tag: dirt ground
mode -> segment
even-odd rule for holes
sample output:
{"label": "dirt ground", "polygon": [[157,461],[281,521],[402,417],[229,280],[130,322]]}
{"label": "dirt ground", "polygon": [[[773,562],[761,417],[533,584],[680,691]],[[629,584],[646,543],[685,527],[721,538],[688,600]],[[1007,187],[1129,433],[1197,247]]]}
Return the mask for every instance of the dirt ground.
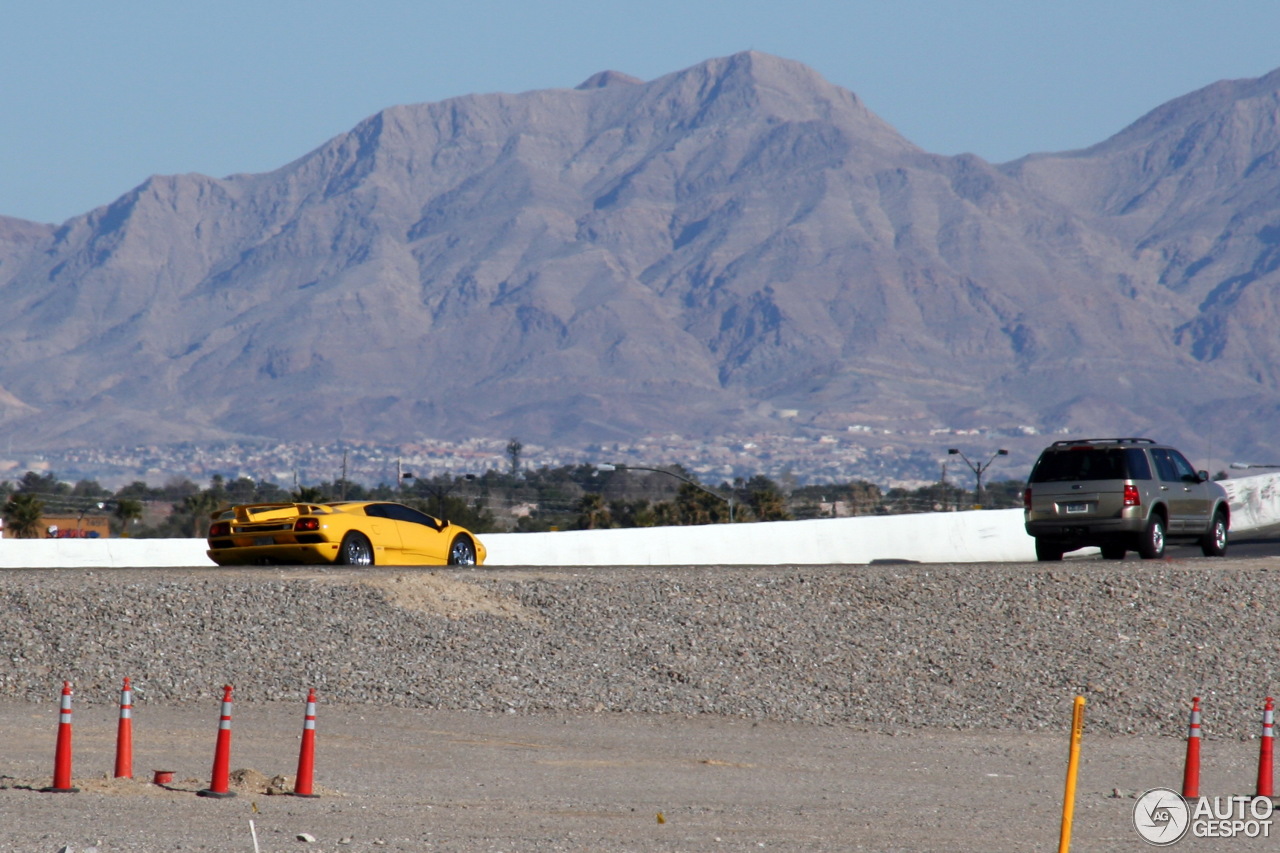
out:
{"label": "dirt ground", "polygon": [[[157,851],[733,851],[1057,851],[1067,762],[1070,707],[1057,734],[856,731],[846,727],[764,723],[730,719],[593,714],[528,716],[324,706],[318,708],[314,800],[264,793],[273,776],[291,790],[301,733],[303,706],[235,704],[230,762],[236,797],[218,800],[195,796],[210,784],[219,706],[143,706],[134,712],[134,780],[112,780],[118,710],[113,707],[75,707],[73,735],[75,794],[41,793],[52,781],[57,718],[56,699],[48,706],[0,703],[0,850],[5,851]],[[1087,711],[1072,843],[1075,850],[1149,850],[1132,827],[1133,795],[1155,786],[1180,787],[1185,744],[1178,738],[1090,736]],[[1255,742],[1205,740],[1201,794],[1252,793],[1258,757]],[[1186,839],[1177,846],[1186,850],[1273,850],[1277,841]],[[175,772],[166,788],[151,783],[155,769]]]}

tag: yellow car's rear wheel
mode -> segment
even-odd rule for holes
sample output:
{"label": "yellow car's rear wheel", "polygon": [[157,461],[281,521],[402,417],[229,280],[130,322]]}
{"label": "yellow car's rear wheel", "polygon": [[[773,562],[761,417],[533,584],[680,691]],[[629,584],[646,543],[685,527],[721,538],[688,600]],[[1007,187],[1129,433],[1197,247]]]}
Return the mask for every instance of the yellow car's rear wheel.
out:
{"label": "yellow car's rear wheel", "polygon": [[374,555],[372,547],[367,537],[357,532],[349,532],[343,539],[340,545],[336,563],[345,565],[370,566],[374,564]]}

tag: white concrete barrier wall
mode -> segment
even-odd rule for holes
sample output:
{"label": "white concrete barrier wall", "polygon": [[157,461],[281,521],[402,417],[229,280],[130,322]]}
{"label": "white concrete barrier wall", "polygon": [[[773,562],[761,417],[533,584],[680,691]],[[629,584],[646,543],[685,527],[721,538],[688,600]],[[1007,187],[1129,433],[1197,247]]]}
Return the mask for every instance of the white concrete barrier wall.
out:
{"label": "white concrete barrier wall", "polygon": [[1232,516],[1231,527],[1233,531],[1247,531],[1280,523],[1280,473],[1236,478],[1222,482],[1229,498]]}
{"label": "white concrete barrier wall", "polygon": [[487,535],[483,538],[489,553],[488,565],[708,565],[864,564],[877,560],[911,560],[923,562],[959,562],[1035,560],[1033,544],[1022,528],[1022,510],[964,512],[699,526]]}
{"label": "white concrete barrier wall", "polygon": [[[1033,541],[1023,530],[1021,509],[996,510],[722,525],[483,535],[490,566],[720,565],[864,564],[879,560],[908,560],[922,562],[987,562],[1035,560]],[[211,566],[204,539],[0,539],[0,568],[47,567],[150,567]],[[1267,474],[1224,481],[1231,503],[1233,533],[1280,523],[1280,474]]]}
{"label": "white concrete barrier wall", "polygon": [[207,542],[201,539],[130,539],[101,538],[97,539],[0,539],[0,568],[163,567],[214,565],[206,554]]}

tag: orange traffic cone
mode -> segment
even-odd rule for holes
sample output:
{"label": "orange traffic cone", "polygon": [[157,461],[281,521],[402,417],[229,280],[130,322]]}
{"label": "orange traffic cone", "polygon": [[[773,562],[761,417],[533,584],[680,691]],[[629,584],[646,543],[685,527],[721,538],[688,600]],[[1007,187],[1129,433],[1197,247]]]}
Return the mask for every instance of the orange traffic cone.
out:
{"label": "orange traffic cone", "polygon": [[313,687],[308,694],[294,793],[297,797],[318,797],[313,792],[314,751],[315,729],[316,695]]}
{"label": "orange traffic cone", "polygon": [[54,776],[52,786],[40,789],[44,792],[71,793],[80,791],[71,785],[72,764],[71,685],[69,681],[64,681],[61,698],[59,721],[56,743]]}
{"label": "orange traffic cone", "polygon": [[114,778],[132,778],[132,695],[130,679],[125,676],[121,693]]}
{"label": "orange traffic cone", "polygon": [[1193,697],[1193,703],[1191,712],[1187,742],[1182,797],[1187,800],[1199,798],[1201,722],[1200,697]]}
{"label": "orange traffic cone", "polygon": [[235,793],[229,790],[229,772],[231,731],[232,685],[225,685],[221,708],[221,713],[210,787],[197,792],[197,796],[220,798],[234,797]]}

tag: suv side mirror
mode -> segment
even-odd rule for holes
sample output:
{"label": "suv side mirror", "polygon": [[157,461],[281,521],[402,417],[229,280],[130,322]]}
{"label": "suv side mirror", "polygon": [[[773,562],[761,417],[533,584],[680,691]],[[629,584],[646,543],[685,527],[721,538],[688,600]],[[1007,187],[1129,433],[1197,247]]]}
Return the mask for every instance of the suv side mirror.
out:
{"label": "suv side mirror", "polygon": [[1198,480],[1200,482],[1207,482],[1210,478],[1208,472],[1205,470],[1201,470],[1197,472]]}

